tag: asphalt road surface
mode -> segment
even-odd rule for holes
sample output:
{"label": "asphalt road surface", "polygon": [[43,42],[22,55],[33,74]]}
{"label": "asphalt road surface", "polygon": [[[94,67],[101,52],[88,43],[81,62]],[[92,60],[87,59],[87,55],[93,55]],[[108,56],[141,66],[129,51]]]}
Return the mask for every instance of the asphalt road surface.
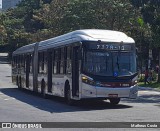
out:
{"label": "asphalt road surface", "polygon": [[0,122],[160,122],[160,91],[155,91],[151,89],[141,88],[139,90],[139,97],[135,100],[122,99],[119,105],[113,106],[107,101],[90,101],[80,102],[75,106],[68,106],[62,98],[52,97],[48,99],[44,99],[40,96],[27,91],[18,90],[16,86],[12,84],[11,79],[11,68],[10,64],[6,60],[6,54],[0,54]]}

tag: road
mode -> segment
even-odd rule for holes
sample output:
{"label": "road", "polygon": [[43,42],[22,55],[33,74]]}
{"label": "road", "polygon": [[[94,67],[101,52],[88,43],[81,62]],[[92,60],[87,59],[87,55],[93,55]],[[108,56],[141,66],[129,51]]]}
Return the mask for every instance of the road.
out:
{"label": "road", "polygon": [[7,63],[5,59],[5,55],[0,54],[0,122],[160,122],[160,92],[151,89],[141,88],[140,87],[138,99],[134,100],[123,99],[120,104],[115,106],[111,106],[108,101],[103,101],[81,102],[77,104],[79,105],[73,106],[68,106],[62,98],[53,97],[49,99],[44,99],[37,95],[30,92],[18,90],[16,86],[12,84],[11,79],[11,66]]}

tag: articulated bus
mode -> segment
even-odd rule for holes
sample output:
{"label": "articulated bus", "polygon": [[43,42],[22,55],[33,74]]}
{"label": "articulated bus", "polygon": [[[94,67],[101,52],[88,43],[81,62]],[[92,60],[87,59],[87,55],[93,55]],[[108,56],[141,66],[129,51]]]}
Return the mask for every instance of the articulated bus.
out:
{"label": "articulated bus", "polygon": [[121,98],[128,98],[135,99],[138,93],[137,78],[136,56],[136,52],[135,43],[133,39],[129,37],[125,34],[121,32],[108,30],[88,29],[74,31],[54,38],[53,38],[24,46],[20,48],[13,52],[12,69],[12,82],[20,88],[24,88],[36,92],[41,93],[44,97],[47,95],[51,95],[63,97],[66,99],[68,104],[72,104],[73,101],[85,99],[100,99],[104,100],[109,99],[111,104],[118,104]]}

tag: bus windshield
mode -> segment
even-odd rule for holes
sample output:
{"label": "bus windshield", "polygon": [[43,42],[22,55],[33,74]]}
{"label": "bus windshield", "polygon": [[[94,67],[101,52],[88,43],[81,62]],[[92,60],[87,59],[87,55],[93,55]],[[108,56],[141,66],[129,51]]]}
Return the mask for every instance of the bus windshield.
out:
{"label": "bus windshield", "polygon": [[122,52],[114,51],[110,52],[106,51],[89,51],[85,52],[84,58],[83,71],[90,74],[94,75],[105,76],[113,76],[117,77],[122,76],[128,76],[132,75],[136,73],[136,61],[135,54],[132,52]]}

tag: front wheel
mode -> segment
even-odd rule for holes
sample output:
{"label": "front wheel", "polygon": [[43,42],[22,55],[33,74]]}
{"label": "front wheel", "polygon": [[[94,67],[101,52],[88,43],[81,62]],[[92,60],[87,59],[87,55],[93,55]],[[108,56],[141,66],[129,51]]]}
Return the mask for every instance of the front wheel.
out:
{"label": "front wheel", "polygon": [[22,85],[21,87],[21,78],[20,76],[18,80],[18,76],[17,78],[17,83],[18,89],[21,89]]}
{"label": "front wheel", "polygon": [[71,93],[70,88],[67,88],[66,95],[67,104],[70,105],[74,105],[74,100],[71,99]]}
{"label": "front wheel", "polygon": [[41,85],[41,91],[42,97],[46,99],[47,97],[45,86],[45,82],[46,81],[42,80]]}
{"label": "front wheel", "polygon": [[109,99],[111,104],[114,105],[115,105],[119,104],[120,100],[120,98],[111,98]]}

